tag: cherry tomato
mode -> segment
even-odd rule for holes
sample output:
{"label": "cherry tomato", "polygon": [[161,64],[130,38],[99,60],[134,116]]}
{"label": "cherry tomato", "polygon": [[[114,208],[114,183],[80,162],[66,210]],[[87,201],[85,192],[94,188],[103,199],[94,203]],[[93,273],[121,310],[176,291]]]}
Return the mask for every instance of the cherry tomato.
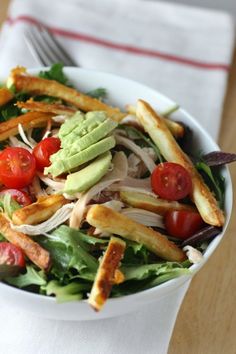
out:
{"label": "cherry tomato", "polygon": [[34,156],[27,150],[23,148],[17,147],[7,147],[1,152],[0,157],[0,180],[6,187],[10,188],[14,188],[18,189],[23,188],[31,183],[35,175],[36,171],[36,164]]}
{"label": "cherry tomato", "polygon": [[30,205],[32,202],[31,198],[29,196],[26,192],[16,189],[4,189],[0,191],[0,197],[7,193],[11,195],[14,200],[19,204],[24,207],[25,206]]}
{"label": "cherry tomato", "polygon": [[22,268],[25,267],[25,262],[24,255],[21,249],[18,247],[10,243],[6,242],[0,242],[0,265],[4,265],[17,266]]}
{"label": "cherry tomato", "polygon": [[201,229],[204,224],[204,222],[198,212],[190,211],[170,211],[165,214],[164,219],[165,226],[169,235],[182,239],[187,239],[199,230]]}
{"label": "cherry tomato", "polygon": [[169,162],[158,164],[152,173],[151,178],[151,183],[153,191],[162,198],[168,200],[177,200],[182,199],[190,193],[192,189],[192,181],[189,172],[185,168],[178,164]]}
{"label": "cherry tomato", "polygon": [[36,160],[36,164],[37,168],[39,171],[43,171],[45,167],[47,167],[51,165],[50,158],[51,155],[57,152],[60,148],[60,138],[50,137],[46,138],[37,144],[33,151],[33,154]]}

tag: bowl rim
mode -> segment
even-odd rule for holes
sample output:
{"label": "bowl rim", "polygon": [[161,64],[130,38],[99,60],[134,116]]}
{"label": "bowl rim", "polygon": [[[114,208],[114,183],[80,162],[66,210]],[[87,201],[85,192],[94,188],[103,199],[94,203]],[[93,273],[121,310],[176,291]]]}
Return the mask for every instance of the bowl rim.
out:
{"label": "bowl rim", "polygon": [[[233,192],[231,176],[228,166],[224,166],[223,168],[227,177],[227,189],[229,193],[229,201],[228,199],[229,211],[221,233],[214,238],[210,243],[210,250],[209,245],[203,255],[203,259],[200,263],[191,265],[189,268],[192,272],[188,275],[183,275],[160,284],[149,289],[143,290],[136,293],[121,296],[114,298],[110,298],[106,301],[110,303],[121,301],[124,299],[137,299],[146,295],[152,294],[162,290],[169,288],[168,293],[171,293],[174,289],[179,287],[194,276],[204,265],[215,251],[221,242],[223,238],[231,218],[233,202]],[[126,77],[108,72],[92,69],[68,66],[64,66],[63,70],[66,74],[67,71],[69,75],[74,72],[92,73],[92,74],[104,76],[109,76],[113,81],[118,79],[131,84],[138,86],[145,91],[148,91],[153,94],[157,94],[164,101],[172,105],[176,104],[176,102],[159,91],[140,82]],[[220,150],[219,146],[210,135],[194,117],[183,108],[180,105],[178,112],[185,116],[188,120],[196,126],[199,134],[205,135],[208,140],[210,145],[216,150]],[[56,303],[56,297],[48,296],[31,292],[20,288],[15,287],[9,284],[4,283],[0,281],[0,288],[6,288],[11,291],[17,293],[21,292],[22,296],[26,295],[27,296],[37,298],[47,302]],[[36,68],[27,69],[27,72],[33,75],[37,74],[42,70],[48,70],[50,67],[34,67]],[[87,303],[87,299],[83,299],[78,301],[73,301],[72,303],[77,305]]]}

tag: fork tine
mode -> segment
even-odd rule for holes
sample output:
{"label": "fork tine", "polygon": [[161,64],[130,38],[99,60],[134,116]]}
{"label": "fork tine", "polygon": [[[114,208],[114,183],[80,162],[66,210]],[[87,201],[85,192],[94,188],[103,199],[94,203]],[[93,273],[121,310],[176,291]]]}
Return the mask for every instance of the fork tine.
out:
{"label": "fork tine", "polygon": [[34,38],[34,45],[38,47],[38,50],[43,58],[47,66],[49,66],[54,63],[60,61],[58,57],[52,51],[48,44],[44,39],[41,33],[41,30],[34,26],[31,30],[30,32],[31,34],[31,38]]}
{"label": "fork tine", "polygon": [[41,33],[45,41],[48,45],[55,56],[57,56],[59,60],[60,61],[66,65],[71,66],[77,66],[77,64],[68,54],[55,38],[47,28],[43,27],[41,27]]}
{"label": "fork tine", "polygon": [[28,47],[28,48],[35,60],[37,62],[41,65],[46,66],[50,65],[45,59],[42,53],[39,48],[35,43],[35,39],[32,35],[30,31],[25,31],[24,35],[24,39]]}

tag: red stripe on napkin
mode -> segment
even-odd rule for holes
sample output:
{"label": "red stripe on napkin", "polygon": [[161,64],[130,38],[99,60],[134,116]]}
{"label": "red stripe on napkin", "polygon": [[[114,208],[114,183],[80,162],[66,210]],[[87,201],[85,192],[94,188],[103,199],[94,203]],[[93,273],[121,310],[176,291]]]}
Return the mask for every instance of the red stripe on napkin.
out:
{"label": "red stripe on napkin", "polygon": [[[159,59],[197,68],[211,70],[218,70],[229,71],[229,65],[227,64],[215,62],[208,62],[191,59],[175,55],[170,54],[155,50],[138,47],[130,45],[112,42],[107,40],[92,36],[55,27],[46,26],[52,33],[58,35],[72,39],[77,40],[96,45],[118,50],[134,54],[158,58]],[[25,15],[22,15],[15,18],[7,18],[6,22],[11,25],[13,25],[19,22],[23,22],[37,25],[41,25],[39,21],[33,17]]]}

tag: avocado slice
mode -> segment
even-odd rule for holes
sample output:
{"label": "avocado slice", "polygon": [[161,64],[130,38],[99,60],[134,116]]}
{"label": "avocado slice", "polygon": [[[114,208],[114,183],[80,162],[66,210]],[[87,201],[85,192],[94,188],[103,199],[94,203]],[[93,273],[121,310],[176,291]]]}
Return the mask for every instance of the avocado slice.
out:
{"label": "avocado slice", "polygon": [[97,183],[107,172],[110,166],[112,156],[109,150],[101,155],[92,162],[86,167],[79,171],[68,175],[65,183],[64,192],[68,194],[73,194],[79,192],[83,192],[87,190]]}
{"label": "avocado slice", "polygon": [[51,173],[55,177],[66,172],[68,172],[85,163],[92,160],[98,156],[109,150],[115,146],[116,144],[115,138],[112,136],[105,138],[83,150],[72,156],[69,155],[67,158],[62,159],[58,159],[52,163],[52,165],[44,169],[45,174]]}
{"label": "avocado slice", "polygon": [[66,159],[69,157],[67,156],[72,156],[76,154],[94,144],[108,135],[112,130],[116,128],[117,124],[117,123],[108,118],[91,132],[87,134],[80,138],[76,139],[73,143],[68,145],[63,149],[59,150],[57,153],[53,154],[51,158],[51,162],[55,162],[59,159]]}
{"label": "avocado slice", "polygon": [[83,123],[83,122],[86,118],[84,114],[82,112],[78,111],[72,116],[72,117],[68,119],[62,124],[58,135],[61,141],[65,136],[66,136],[72,132],[77,126]]}
{"label": "avocado slice", "polygon": [[85,118],[79,121],[77,118],[77,125],[73,123],[73,128],[71,129],[70,123],[70,119],[65,122],[61,127],[59,133],[59,138],[61,139],[62,143],[61,145],[63,148],[69,146],[77,139],[79,139],[91,132],[107,119],[107,116],[105,112],[89,112],[83,117]]}

